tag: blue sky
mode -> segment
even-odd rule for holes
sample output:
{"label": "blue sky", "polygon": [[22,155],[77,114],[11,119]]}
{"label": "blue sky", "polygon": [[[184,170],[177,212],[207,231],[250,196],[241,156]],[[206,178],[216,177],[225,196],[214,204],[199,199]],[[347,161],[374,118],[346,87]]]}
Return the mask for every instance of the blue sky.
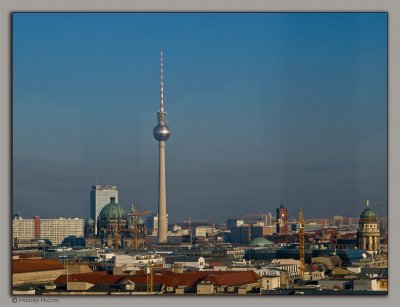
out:
{"label": "blue sky", "polygon": [[28,217],[38,214],[43,217],[70,216],[89,216],[89,192],[91,185],[99,183],[119,185],[121,206],[127,210],[133,200],[141,210],[157,210],[158,145],[152,135],[159,99],[159,51],[164,50],[165,104],[172,135],[167,143],[167,207],[172,222],[189,218],[219,221],[251,212],[274,212],[282,199],[289,209],[289,216],[295,217],[302,206],[306,217],[330,216],[337,214],[356,216],[362,211],[364,199],[379,203],[387,201],[387,15],[382,13],[66,13],[13,13],[13,85],[14,211]]}

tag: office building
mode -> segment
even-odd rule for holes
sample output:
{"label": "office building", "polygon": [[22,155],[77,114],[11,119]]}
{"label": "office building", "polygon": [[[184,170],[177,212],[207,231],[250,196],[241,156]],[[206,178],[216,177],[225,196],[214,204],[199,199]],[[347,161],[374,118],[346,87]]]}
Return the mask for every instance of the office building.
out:
{"label": "office building", "polygon": [[274,225],[273,220],[272,214],[271,213],[267,213],[269,214],[262,215],[262,221],[263,221],[265,226],[272,226]]}

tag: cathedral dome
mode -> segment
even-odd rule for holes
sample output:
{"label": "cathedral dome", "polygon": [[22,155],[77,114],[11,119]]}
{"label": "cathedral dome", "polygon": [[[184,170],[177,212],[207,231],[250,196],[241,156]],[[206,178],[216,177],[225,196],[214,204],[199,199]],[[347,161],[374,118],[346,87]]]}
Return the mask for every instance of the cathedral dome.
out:
{"label": "cathedral dome", "polygon": [[120,205],[115,202],[115,198],[111,196],[110,203],[103,207],[98,217],[99,220],[105,220],[122,219],[126,220],[126,215],[124,211]]}
{"label": "cathedral dome", "polygon": [[258,237],[254,239],[249,243],[250,248],[251,247],[264,246],[273,244],[274,243],[270,241],[263,237]]}

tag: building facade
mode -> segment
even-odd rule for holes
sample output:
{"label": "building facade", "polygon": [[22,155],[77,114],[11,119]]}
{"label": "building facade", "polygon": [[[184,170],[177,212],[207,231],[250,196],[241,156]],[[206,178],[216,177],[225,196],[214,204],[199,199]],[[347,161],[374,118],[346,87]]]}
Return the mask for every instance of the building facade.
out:
{"label": "building facade", "polygon": [[273,218],[271,213],[269,213],[262,216],[262,221],[263,221],[265,226],[273,226]]}
{"label": "building facade", "polygon": [[110,197],[114,197],[116,202],[118,203],[118,191],[117,186],[113,185],[96,185],[92,187],[90,194],[91,209],[91,213],[90,217],[93,219],[95,227],[95,233],[97,233],[97,219],[99,215],[102,208],[110,202]]}
{"label": "building facade", "polygon": [[40,228],[40,235],[41,239],[49,239],[53,245],[59,245],[66,237],[70,236],[83,237],[84,235],[84,219],[80,218],[60,218],[56,219],[41,219]]}
{"label": "building facade", "polygon": [[84,237],[84,220],[80,218],[62,218],[62,217],[55,219],[40,219],[37,215],[31,219],[25,219],[21,217],[17,217],[13,219],[13,240],[33,240],[46,239],[51,241],[53,245],[59,245],[66,237],[71,236]]}
{"label": "building facade", "polygon": [[248,224],[244,224],[239,227],[233,227],[229,230],[231,230],[231,243],[236,244],[249,244],[253,239],[267,235],[268,227],[267,227],[260,225],[250,225],[250,228]]}
{"label": "building facade", "polygon": [[34,240],[35,238],[35,234],[34,230],[35,228],[34,219],[24,219],[20,216],[15,216],[17,217],[14,217],[12,225],[13,229],[13,239],[16,240]]}

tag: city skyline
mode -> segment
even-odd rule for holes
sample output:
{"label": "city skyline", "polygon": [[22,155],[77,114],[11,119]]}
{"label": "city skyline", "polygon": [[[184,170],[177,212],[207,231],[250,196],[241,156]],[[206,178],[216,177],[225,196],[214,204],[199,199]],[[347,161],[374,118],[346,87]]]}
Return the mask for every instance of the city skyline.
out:
{"label": "city skyline", "polygon": [[[166,80],[165,96],[174,136],[167,144],[168,211],[171,222],[209,217],[209,212],[219,222],[251,212],[274,212],[282,200],[289,211],[289,218],[296,217],[299,207],[312,217],[339,215],[359,216],[366,198],[378,203],[387,202],[387,46],[386,35],[387,15],[382,13],[266,14],[138,14],[18,14],[13,15],[14,211],[24,215],[61,216],[71,215],[89,217],[89,190],[95,183],[117,185],[120,192],[120,205],[127,211],[132,201],[140,208],[157,212],[157,146],[151,134],[159,96],[158,52],[161,47],[165,52]],[[76,49],[64,49],[71,45]]]}

